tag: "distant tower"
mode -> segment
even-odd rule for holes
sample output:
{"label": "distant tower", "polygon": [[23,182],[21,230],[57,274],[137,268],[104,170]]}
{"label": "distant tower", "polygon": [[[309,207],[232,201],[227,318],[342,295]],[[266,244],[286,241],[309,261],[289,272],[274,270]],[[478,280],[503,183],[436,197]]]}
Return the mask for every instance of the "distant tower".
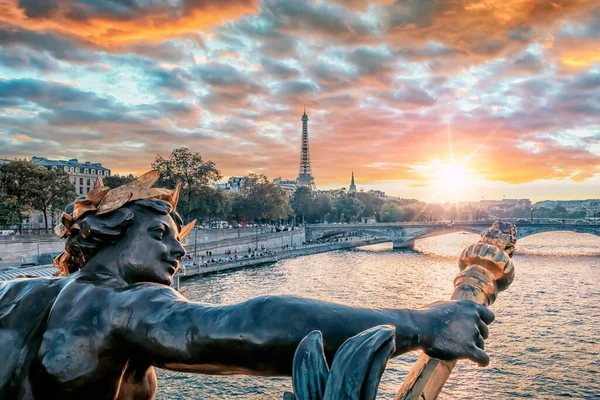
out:
{"label": "distant tower", "polygon": [[304,113],[302,116],[302,132],[301,151],[301,155],[299,171],[299,175],[297,179],[297,184],[300,186],[307,186],[314,190],[315,189],[314,178],[311,171],[310,157],[307,122],[308,124],[308,116],[304,107]]}
{"label": "distant tower", "polygon": [[351,193],[356,193],[357,191],[354,178],[354,173],[352,170],[352,176],[351,183],[349,188],[348,193],[353,194]]}

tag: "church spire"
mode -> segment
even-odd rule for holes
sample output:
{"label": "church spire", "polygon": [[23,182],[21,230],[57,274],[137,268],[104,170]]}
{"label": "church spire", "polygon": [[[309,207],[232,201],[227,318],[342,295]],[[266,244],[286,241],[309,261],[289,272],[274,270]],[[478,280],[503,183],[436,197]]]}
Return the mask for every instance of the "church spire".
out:
{"label": "church spire", "polygon": [[352,170],[352,175],[351,182],[348,193],[356,193],[357,191],[354,178],[354,173]]}

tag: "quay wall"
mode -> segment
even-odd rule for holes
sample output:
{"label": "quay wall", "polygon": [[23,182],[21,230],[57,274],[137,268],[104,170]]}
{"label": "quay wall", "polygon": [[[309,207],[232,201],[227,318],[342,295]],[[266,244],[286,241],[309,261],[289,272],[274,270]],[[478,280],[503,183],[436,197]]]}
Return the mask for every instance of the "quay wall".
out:
{"label": "quay wall", "polygon": [[296,229],[292,231],[270,233],[266,233],[238,238],[225,239],[217,242],[199,243],[195,246],[193,242],[186,241],[187,245],[186,250],[187,253],[193,255],[195,247],[197,247],[197,255],[200,256],[208,250],[214,255],[223,254],[228,250],[234,251],[237,249],[241,255],[247,254],[248,247],[255,248],[259,248],[263,245],[268,249],[273,249],[277,251],[281,250],[283,246],[287,245],[294,246],[292,245],[300,246],[305,240],[305,233],[304,229]]}
{"label": "quay wall", "polygon": [[[286,244],[294,244],[299,245],[306,240],[304,229],[296,229],[292,231],[280,232],[271,232],[272,228],[243,228],[239,229],[220,229],[198,230],[197,237],[194,231],[184,241],[187,253],[192,254],[196,247],[199,255],[209,250],[215,254],[224,252],[229,249],[233,250],[237,246],[240,251],[248,246],[255,247],[258,239],[258,248],[263,244],[268,248],[280,248]],[[22,262],[32,263],[37,260],[37,256],[43,253],[60,252],[64,250],[64,240],[52,235],[40,234],[42,235],[26,235],[0,236],[0,266],[19,266]]]}
{"label": "quay wall", "polygon": [[345,242],[329,244],[319,244],[305,245],[293,250],[288,250],[279,252],[274,256],[269,256],[253,258],[246,258],[236,261],[210,264],[206,266],[200,265],[193,265],[188,267],[182,268],[176,276],[176,281],[173,286],[178,286],[180,278],[186,279],[187,277],[199,276],[257,266],[275,262],[284,259],[346,249],[385,242],[387,240],[370,239],[372,240],[356,240]]}

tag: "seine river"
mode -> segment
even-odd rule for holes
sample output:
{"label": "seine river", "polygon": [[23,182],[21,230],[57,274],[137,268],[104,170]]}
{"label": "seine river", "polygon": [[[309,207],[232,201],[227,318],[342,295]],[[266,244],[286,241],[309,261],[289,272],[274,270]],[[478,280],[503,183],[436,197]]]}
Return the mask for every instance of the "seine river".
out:
{"label": "seine river", "polygon": [[[442,393],[440,399],[557,399],[561,398],[600,399],[600,237],[566,232],[554,232],[527,237],[518,242],[518,253],[514,257],[516,277],[511,287],[500,296],[492,307],[497,319],[490,327],[490,337],[486,342],[486,350],[492,359],[489,368],[480,368],[467,361],[460,361]],[[463,247],[478,240],[477,235],[457,233],[418,241],[416,250],[385,251],[381,248],[327,253],[286,260],[271,266],[216,275],[186,282],[181,292],[191,300],[218,305],[240,302],[260,295],[291,294],[350,304],[354,306],[416,308],[437,300],[449,298],[452,292],[452,280],[457,272],[456,261]],[[281,399],[284,390],[291,390],[291,379],[236,376],[218,377],[177,373],[160,370],[158,399]],[[419,354],[414,352],[391,360],[382,378],[378,398],[391,400]]]}

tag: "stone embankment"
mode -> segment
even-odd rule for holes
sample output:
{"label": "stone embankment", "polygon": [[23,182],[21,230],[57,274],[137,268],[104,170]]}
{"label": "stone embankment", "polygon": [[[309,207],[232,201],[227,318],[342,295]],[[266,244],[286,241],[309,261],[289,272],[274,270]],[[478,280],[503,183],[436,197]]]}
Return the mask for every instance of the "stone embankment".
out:
{"label": "stone embankment", "polygon": [[[351,238],[351,240],[333,243],[314,244],[299,246],[297,248],[279,252],[274,256],[268,256],[249,258],[242,258],[237,261],[215,263],[211,263],[206,266],[200,265],[192,265],[181,269],[174,277],[172,287],[179,288],[180,280],[195,276],[201,276],[216,273],[258,266],[279,261],[284,259],[308,255],[357,247],[386,242],[388,240],[380,238],[372,238],[368,239],[356,238]],[[53,276],[57,269],[50,265],[33,267],[13,269],[0,272],[0,281],[14,279],[20,275],[39,276]]]}
{"label": "stone embankment", "polygon": [[[227,250],[233,250],[237,248],[240,252],[248,247],[257,248],[263,245],[267,248],[281,248],[285,245],[301,245],[305,240],[305,229],[296,229],[292,231],[278,232],[271,232],[272,228],[265,227],[263,228],[219,229],[199,230],[190,234],[184,241],[187,253],[192,255],[195,249],[199,255],[208,250],[214,253],[223,253]],[[26,235],[0,236],[0,266],[19,266],[23,264],[36,264],[39,256],[44,253],[55,253],[64,251],[64,240],[50,234],[45,235]]]}
{"label": "stone embankment", "polygon": [[207,275],[209,274],[247,268],[275,262],[285,259],[326,252],[353,248],[386,242],[390,240],[379,238],[371,238],[367,239],[357,238],[351,238],[351,240],[334,243],[310,244],[297,247],[297,248],[279,252],[273,256],[267,256],[251,258],[243,258],[235,261],[216,263],[211,263],[207,265],[191,265],[181,269],[174,279],[173,286],[179,288],[179,280],[191,277]]}

